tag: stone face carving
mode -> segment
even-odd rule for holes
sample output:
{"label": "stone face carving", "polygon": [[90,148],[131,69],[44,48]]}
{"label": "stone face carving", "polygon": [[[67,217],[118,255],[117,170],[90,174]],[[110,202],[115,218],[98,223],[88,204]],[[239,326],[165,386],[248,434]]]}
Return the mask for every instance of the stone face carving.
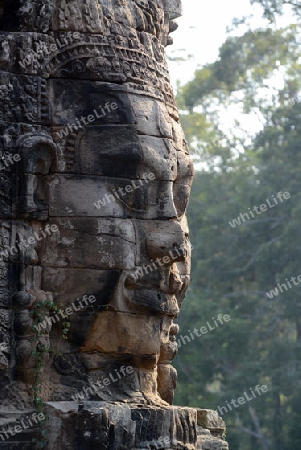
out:
{"label": "stone face carving", "polygon": [[[173,400],[177,376],[171,363],[177,352],[176,335],[179,329],[175,323],[189,283],[191,249],[185,215],[193,174],[193,167],[178,116],[164,55],[164,47],[172,42],[168,33],[176,28],[172,20],[180,14],[180,0],[3,0],[0,7],[0,125],[2,134],[0,152],[3,163],[0,173],[1,192],[0,197],[0,376],[10,393],[3,398],[4,406],[15,411],[33,408],[31,385],[43,379],[38,391],[48,406],[50,435],[49,449],[99,448],[97,442],[111,442],[107,449],[144,448],[159,439],[159,416],[163,421],[162,436],[170,440],[164,448],[196,449],[196,411],[178,408],[168,409]],[[62,442],[57,436],[57,419],[65,433],[71,424],[79,423],[78,433]],[[87,427],[81,423],[81,417],[91,418],[94,414],[98,419]],[[36,373],[36,355],[42,350],[39,377]],[[111,402],[120,402],[118,414]],[[24,439],[19,448],[27,448]]]}
{"label": "stone face carving", "polygon": [[[156,404],[171,403],[177,375],[170,364],[177,351],[174,336],[178,328],[173,324],[188,286],[190,250],[185,214],[193,172],[170,85],[164,54],[169,28],[169,15],[175,18],[180,7],[179,2],[143,1],[40,1],[22,2],[16,13],[19,20],[11,21],[12,6],[6,1],[2,14],[1,94],[3,100],[0,107],[3,135],[9,137],[9,142],[3,140],[3,152],[21,157],[18,163],[5,167],[3,174],[13,188],[1,213],[7,224],[10,248],[22,239],[28,241],[31,237],[34,243],[8,256],[7,263],[18,267],[23,284],[14,295],[14,328],[16,336],[15,365],[24,369],[19,378],[28,379],[33,362],[30,357],[37,340],[27,343],[33,323],[30,312],[37,301],[51,297],[65,308],[84,294],[95,295],[96,303],[72,314],[69,338],[61,348],[61,356],[52,355],[45,381],[52,393],[45,400],[71,399],[80,385],[84,387],[124,365],[133,367],[133,374],[95,396],[103,400],[118,400]],[[59,232],[35,238],[44,223],[56,227]],[[59,325],[50,331],[50,341],[54,347],[59,346]],[[73,372],[73,364],[81,368],[81,373]]]}

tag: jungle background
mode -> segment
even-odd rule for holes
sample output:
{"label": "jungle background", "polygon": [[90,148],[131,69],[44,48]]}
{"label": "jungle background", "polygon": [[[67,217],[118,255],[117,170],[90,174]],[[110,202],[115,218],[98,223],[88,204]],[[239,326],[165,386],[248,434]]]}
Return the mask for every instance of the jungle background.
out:
{"label": "jungle background", "polygon": [[[214,409],[240,397],[258,384],[268,386],[268,392],[222,415],[227,425],[227,438],[231,450],[301,450],[301,285],[294,284],[270,298],[267,292],[301,274],[301,66],[300,0],[249,0],[261,6],[265,25],[255,29],[248,25],[248,17],[233,20],[232,28],[245,31],[229,36],[221,47],[217,60],[196,70],[193,79],[177,89],[181,120],[197,168],[188,211],[188,216],[193,247],[191,285],[178,319],[181,328],[178,337],[205,326],[220,314],[230,314],[231,321],[182,346],[175,361],[179,379],[174,404]],[[280,192],[290,192],[289,199],[234,226],[229,223],[242,214],[271,200]],[[292,20],[284,27],[277,26],[277,18],[289,10]],[[232,126],[227,122],[228,116],[234,117]]]}

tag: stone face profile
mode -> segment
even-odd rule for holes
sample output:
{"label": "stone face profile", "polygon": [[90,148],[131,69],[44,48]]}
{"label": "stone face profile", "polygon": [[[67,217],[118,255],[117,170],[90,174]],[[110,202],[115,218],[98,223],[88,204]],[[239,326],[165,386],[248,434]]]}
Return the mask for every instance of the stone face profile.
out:
{"label": "stone face profile", "polygon": [[[168,34],[176,28],[172,20],[181,14],[181,1],[175,0],[1,0],[0,5],[0,115],[2,167],[0,171],[0,362],[1,392],[0,449],[10,449],[1,437],[1,424],[6,429],[43,402],[47,421],[47,449],[138,449],[154,448],[195,449],[197,444],[196,411],[188,408],[171,407],[177,375],[171,364],[177,352],[176,335],[179,327],[175,322],[189,284],[191,246],[185,214],[193,175],[193,169],[170,83],[163,47],[172,42]],[[7,442],[13,441],[16,449],[33,448],[31,439],[38,433],[37,426],[15,437],[8,432]]]}

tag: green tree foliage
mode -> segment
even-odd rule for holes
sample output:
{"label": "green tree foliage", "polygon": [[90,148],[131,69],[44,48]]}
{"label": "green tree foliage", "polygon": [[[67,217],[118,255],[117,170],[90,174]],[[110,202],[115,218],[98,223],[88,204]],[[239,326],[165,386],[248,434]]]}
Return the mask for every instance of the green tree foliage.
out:
{"label": "green tree foliage", "polygon": [[[219,100],[219,104],[228,104],[234,101],[241,101],[239,93],[243,94],[244,104],[244,112],[249,112],[253,108],[263,108],[267,101],[263,96],[264,89],[273,90],[268,80],[276,72],[280,72],[280,68],[286,68],[287,72],[283,80],[284,84],[283,90],[273,92],[279,97],[282,92],[282,101],[289,99],[299,91],[300,81],[296,75],[300,72],[300,64],[295,56],[299,54],[300,38],[297,25],[292,25],[286,28],[275,31],[271,29],[250,31],[239,37],[229,37],[220,49],[219,60],[196,71],[194,79],[183,87],[180,94],[180,104],[192,112],[194,107],[201,103],[206,112],[211,108],[213,98]],[[230,96],[233,92],[237,96]]]}
{"label": "green tree foliage", "polygon": [[[250,31],[241,37],[229,38],[221,48],[218,60],[196,72],[194,79],[180,90],[179,96],[183,124],[193,151],[199,151],[203,165],[196,175],[188,212],[193,247],[192,272],[192,284],[179,318],[181,329],[178,340],[183,336],[190,336],[190,342],[182,344],[176,362],[179,375],[176,403],[215,409],[228,404],[233,406],[224,416],[228,429],[227,436],[232,450],[300,450],[301,394],[301,285],[297,279],[301,272],[301,250],[299,234],[301,214],[301,105],[299,101],[300,77],[298,38],[298,27],[293,25],[285,29]],[[251,141],[237,140],[234,131],[229,139],[218,121],[218,108],[243,99],[246,112],[258,110],[263,118],[263,128]],[[236,408],[231,402],[259,384],[268,386],[267,392]],[[190,334],[209,323],[212,327],[219,314],[229,314],[232,320],[199,337]],[[266,88],[277,73],[281,73],[283,84],[267,98]],[[287,286],[270,298],[267,294],[279,284]],[[289,198],[277,197],[278,192],[289,192]],[[268,205],[262,212],[259,205]],[[235,217],[241,224],[232,224]]]}
{"label": "green tree foliage", "polygon": [[273,20],[275,16],[283,14],[285,7],[289,6],[294,13],[300,18],[301,6],[299,0],[251,0],[251,4],[259,4],[263,9],[263,15],[270,20]]}

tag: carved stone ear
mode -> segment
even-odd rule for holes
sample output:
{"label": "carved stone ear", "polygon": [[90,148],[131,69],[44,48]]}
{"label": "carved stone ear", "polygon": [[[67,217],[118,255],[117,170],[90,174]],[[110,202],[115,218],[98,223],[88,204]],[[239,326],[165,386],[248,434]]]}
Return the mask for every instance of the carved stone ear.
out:
{"label": "carved stone ear", "polygon": [[55,145],[52,140],[45,136],[30,136],[17,143],[21,157],[18,172],[17,182],[18,186],[17,191],[17,211],[27,218],[45,220],[48,218],[48,195],[46,191],[46,184],[39,175],[49,175],[51,167],[55,159]]}
{"label": "carved stone ear", "polygon": [[36,136],[23,137],[22,141],[17,142],[17,146],[20,150],[20,154],[21,158],[19,166],[21,172],[25,173],[38,174],[49,174],[51,165],[54,161],[55,153],[55,145],[52,140],[52,139],[47,136],[43,136],[35,135]]}

